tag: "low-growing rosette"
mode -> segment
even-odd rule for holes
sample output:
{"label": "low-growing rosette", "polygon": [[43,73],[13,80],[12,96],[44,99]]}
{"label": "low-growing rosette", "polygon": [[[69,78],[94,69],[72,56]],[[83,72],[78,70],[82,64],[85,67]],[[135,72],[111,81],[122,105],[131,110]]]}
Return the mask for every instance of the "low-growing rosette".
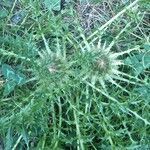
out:
{"label": "low-growing rosette", "polygon": [[87,41],[84,35],[82,35],[83,41],[82,45],[80,45],[80,54],[75,58],[78,58],[78,61],[80,65],[81,70],[80,71],[82,72],[80,77],[83,82],[89,83],[93,85],[94,86],[98,84],[99,82],[100,86],[99,88],[105,90],[103,91],[107,92],[107,84],[108,82],[120,88],[124,91],[128,92],[125,88],[120,85],[119,82],[126,82],[128,84],[139,84],[140,80],[140,79],[123,72],[120,68],[125,65],[122,60],[124,54],[128,54],[135,50],[138,52],[139,48],[139,46],[129,49],[128,49],[125,51],[118,52],[114,52],[111,50],[113,45],[114,45],[114,41],[112,41],[108,46],[106,42],[105,41],[102,45],[101,40],[98,40],[97,44],[94,44]]}
{"label": "low-growing rosette", "polygon": [[49,52],[45,50],[39,53],[39,55],[40,57],[38,61],[38,68],[36,72],[36,75],[39,81],[38,84],[49,90],[53,94],[57,93],[57,95],[60,91],[60,93],[63,91],[67,91],[67,90],[71,84],[71,79],[70,81],[71,75],[71,71],[69,70],[70,66],[70,64],[68,63],[66,58],[60,53]]}

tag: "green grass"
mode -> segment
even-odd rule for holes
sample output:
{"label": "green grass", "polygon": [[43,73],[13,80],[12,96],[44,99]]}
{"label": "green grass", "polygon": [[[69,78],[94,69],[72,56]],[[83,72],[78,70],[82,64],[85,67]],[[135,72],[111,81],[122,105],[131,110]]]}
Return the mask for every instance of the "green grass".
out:
{"label": "green grass", "polygon": [[146,150],[150,149],[150,75],[150,31],[149,14],[150,2],[147,0],[141,0],[123,1],[118,0],[110,1],[81,1],[77,3],[68,0],[61,11],[59,0],[57,5],[48,1],[37,0],[33,1],[27,0],[12,1],[8,0],[0,1],[0,106],[0,149],[13,150],[23,149],[34,150],[77,150]]}

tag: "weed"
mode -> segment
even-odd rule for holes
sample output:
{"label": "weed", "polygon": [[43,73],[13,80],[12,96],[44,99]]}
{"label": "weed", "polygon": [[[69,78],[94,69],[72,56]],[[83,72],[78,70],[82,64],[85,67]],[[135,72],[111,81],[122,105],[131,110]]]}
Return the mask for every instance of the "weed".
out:
{"label": "weed", "polygon": [[149,77],[150,57],[149,53],[150,49],[149,30],[149,2],[137,0],[131,1],[120,1],[116,0],[110,1],[66,1],[61,8],[61,1],[43,1],[39,0],[33,1],[15,1],[0,1],[0,35],[0,97],[0,149],[55,149],[76,149],[80,150],[93,149],[113,149],[111,150],[123,149],[127,150],[142,149],[146,150],[150,148],[150,127],[149,86],[150,82]]}

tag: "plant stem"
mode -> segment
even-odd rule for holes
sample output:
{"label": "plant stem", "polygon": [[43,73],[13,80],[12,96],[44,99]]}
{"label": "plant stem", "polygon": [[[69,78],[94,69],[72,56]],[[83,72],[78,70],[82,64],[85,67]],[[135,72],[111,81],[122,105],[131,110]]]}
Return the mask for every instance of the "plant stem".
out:
{"label": "plant stem", "polygon": [[[57,135],[59,139],[61,131],[62,119],[62,108],[60,98],[58,98],[59,112],[59,124],[58,135]],[[58,139],[55,143],[54,148],[57,148],[58,143]]]}
{"label": "plant stem", "polygon": [[51,104],[52,108],[52,116],[53,130],[53,138],[54,142],[53,140],[54,146],[55,149],[57,147],[56,143],[58,143],[54,141],[58,140],[56,138],[56,131],[57,133],[56,128],[56,118],[54,106],[54,102],[52,100]]}
{"label": "plant stem", "polygon": [[[77,116],[76,112],[77,111],[73,110],[74,116],[76,127],[76,133],[78,137],[78,144],[81,146],[79,147],[76,149],[81,150],[84,150],[83,139],[81,137],[80,128],[79,124],[79,120],[77,118],[80,118],[78,117]],[[82,148],[80,149],[80,148],[81,147]]]}
{"label": "plant stem", "polygon": [[14,150],[18,147],[17,146],[21,140],[22,139],[22,135],[20,135],[20,137],[18,139],[16,143],[12,149],[13,150]]}

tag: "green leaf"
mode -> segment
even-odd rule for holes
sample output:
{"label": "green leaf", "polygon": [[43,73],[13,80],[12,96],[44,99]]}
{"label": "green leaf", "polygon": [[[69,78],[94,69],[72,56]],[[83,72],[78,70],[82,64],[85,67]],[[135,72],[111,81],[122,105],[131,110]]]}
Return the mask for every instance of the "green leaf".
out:
{"label": "green leaf", "polygon": [[44,134],[43,137],[40,138],[40,140],[37,145],[36,149],[42,149],[40,150],[44,149],[45,142],[46,138],[46,134]]}
{"label": "green leaf", "polygon": [[60,0],[44,0],[45,6],[51,11],[52,10],[59,11],[60,9]]}
{"label": "green leaf", "polygon": [[14,2],[14,0],[1,0],[0,3],[2,6],[9,7],[11,8]]}
{"label": "green leaf", "polygon": [[134,75],[138,76],[140,74],[144,72],[145,70],[146,69],[150,67],[150,60],[149,62],[150,58],[150,51],[149,51],[147,52],[146,52],[132,56],[130,58],[130,56],[125,59],[124,62],[126,65],[129,65],[133,67],[134,69],[133,71]]}
{"label": "green leaf", "polygon": [[4,86],[4,91],[3,95],[5,96],[9,94],[9,93],[13,91],[16,85],[20,86],[24,84],[25,82],[26,84],[26,79],[25,75],[19,72],[17,72],[10,66],[6,64],[3,64],[2,67],[2,73],[7,80],[7,81]]}
{"label": "green leaf", "polygon": [[25,75],[24,75],[20,73],[18,73],[17,75],[16,73],[15,80],[17,84],[17,85],[21,85],[25,84],[26,80],[26,79]]}
{"label": "green leaf", "polygon": [[7,80],[10,81],[14,82],[18,85],[22,85],[26,82],[26,78],[24,74],[18,72],[17,74],[13,68],[12,70],[12,67],[6,64],[5,64],[3,65],[2,66],[2,73]]}
{"label": "green leaf", "polygon": [[9,127],[8,131],[7,132],[5,144],[5,149],[7,150],[11,150],[12,149],[12,145],[13,141],[11,128]]}
{"label": "green leaf", "polygon": [[149,103],[150,101],[150,85],[144,85],[146,86],[136,88],[134,89],[136,93],[137,92],[142,96],[140,97],[144,97],[142,98],[146,101],[145,102]]}
{"label": "green leaf", "polygon": [[148,43],[144,44],[144,48],[147,52],[148,51],[150,50],[150,44],[146,44]]}
{"label": "green leaf", "polygon": [[15,81],[11,80],[13,81],[8,81],[4,86],[4,90],[3,95],[6,96],[9,94],[10,94],[10,91],[11,93],[14,89],[16,85]]}
{"label": "green leaf", "polygon": [[145,68],[146,68],[150,67],[150,51],[149,51],[145,53],[142,59],[143,64]]}
{"label": "green leaf", "polygon": [[22,129],[22,136],[26,144],[28,149],[29,149],[29,139],[28,134],[24,127]]}
{"label": "green leaf", "polygon": [[0,18],[4,18],[8,16],[8,12],[0,7],[1,11],[0,9]]}
{"label": "green leaf", "polygon": [[2,67],[2,73],[6,79],[10,80],[15,78],[15,71],[11,68],[12,67],[6,64],[3,64]]}

